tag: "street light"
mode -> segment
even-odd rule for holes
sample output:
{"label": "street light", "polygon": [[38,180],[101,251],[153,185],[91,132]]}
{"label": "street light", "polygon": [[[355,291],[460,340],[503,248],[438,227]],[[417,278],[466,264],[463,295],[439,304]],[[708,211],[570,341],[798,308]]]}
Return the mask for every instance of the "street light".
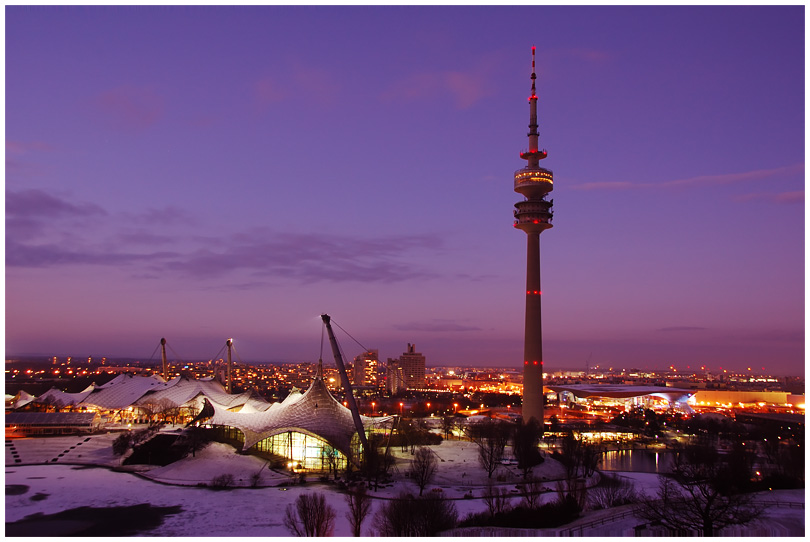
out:
{"label": "street light", "polygon": [[455,414],[458,407],[458,403],[455,403],[453,404],[454,408],[454,414]]}
{"label": "street light", "polygon": [[404,403],[402,402],[399,403],[400,411],[400,415],[402,415],[403,411],[403,407]]}
{"label": "street light", "polygon": [[375,409],[375,402],[371,402],[372,408],[372,414],[374,413]]}

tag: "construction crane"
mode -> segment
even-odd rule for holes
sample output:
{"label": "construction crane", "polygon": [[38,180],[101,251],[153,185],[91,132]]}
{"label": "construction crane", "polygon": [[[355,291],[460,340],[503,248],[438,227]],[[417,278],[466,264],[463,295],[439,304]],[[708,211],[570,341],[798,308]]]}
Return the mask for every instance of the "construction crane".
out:
{"label": "construction crane", "polygon": [[345,391],[345,398],[347,402],[353,418],[360,442],[364,451],[368,449],[368,446],[364,428],[353,394],[350,382],[345,367],[339,346],[330,324],[331,320],[330,316],[322,313],[321,317],[325,325],[329,338],[336,364],[338,368],[342,384]]}

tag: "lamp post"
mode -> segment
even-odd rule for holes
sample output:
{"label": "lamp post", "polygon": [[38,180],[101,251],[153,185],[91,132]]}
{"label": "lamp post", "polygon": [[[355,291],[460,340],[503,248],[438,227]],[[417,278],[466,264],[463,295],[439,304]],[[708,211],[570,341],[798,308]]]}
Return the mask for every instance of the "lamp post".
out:
{"label": "lamp post", "polygon": [[404,403],[402,402],[399,403],[400,410],[400,414],[402,417],[403,411],[403,407]]}
{"label": "lamp post", "polygon": [[375,402],[371,402],[372,410],[372,415],[374,414],[375,410]]}
{"label": "lamp post", "polygon": [[454,414],[455,416],[458,407],[458,403],[455,403],[453,404],[454,408]]}

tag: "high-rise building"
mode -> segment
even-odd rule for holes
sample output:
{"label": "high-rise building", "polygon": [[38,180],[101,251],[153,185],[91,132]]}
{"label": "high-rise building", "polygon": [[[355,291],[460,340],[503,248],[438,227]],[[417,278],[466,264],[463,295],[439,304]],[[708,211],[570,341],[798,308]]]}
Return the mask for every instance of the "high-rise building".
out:
{"label": "high-rise building", "polygon": [[392,394],[395,394],[406,390],[407,388],[405,383],[404,370],[397,359],[388,358],[386,376],[386,391]]}
{"label": "high-rise building", "polygon": [[399,359],[388,358],[387,369],[387,388],[391,393],[395,393],[404,389],[422,389],[426,387],[425,378],[425,356],[420,353],[415,351],[415,345],[408,343],[407,351],[401,355]]}
{"label": "high-rise building", "polygon": [[527,234],[527,267],[525,312],[523,394],[522,411],[523,419],[527,422],[532,418],[543,424],[543,370],[541,306],[539,234],[552,227],[551,220],[553,215],[552,208],[553,200],[545,199],[553,187],[553,172],[539,166],[539,161],[547,157],[547,150],[539,150],[538,139],[537,106],[535,60],[535,47],[532,47],[531,95],[528,100],[530,105],[529,148],[520,153],[520,157],[527,161],[527,165],[514,173],[514,190],[524,196],[524,200],[515,204],[514,219],[514,226]]}
{"label": "high-rise building", "polygon": [[374,349],[362,353],[354,358],[352,370],[352,377],[354,386],[363,386],[378,387],[378,373],[379,357],[378,350]]}

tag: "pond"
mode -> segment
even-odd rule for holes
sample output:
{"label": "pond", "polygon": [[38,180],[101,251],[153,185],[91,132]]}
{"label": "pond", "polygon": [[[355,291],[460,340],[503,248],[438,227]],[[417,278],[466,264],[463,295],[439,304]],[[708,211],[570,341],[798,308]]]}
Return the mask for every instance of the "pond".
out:
{"label": "pond", "polygon": [[668,471],[672,463],[672,451],[660,451],[644,449],[631,449],[633,450],[610,451],[604,452],[599,466],[599,470],[608,471],[632,472],[651,473],[663,473]]}

